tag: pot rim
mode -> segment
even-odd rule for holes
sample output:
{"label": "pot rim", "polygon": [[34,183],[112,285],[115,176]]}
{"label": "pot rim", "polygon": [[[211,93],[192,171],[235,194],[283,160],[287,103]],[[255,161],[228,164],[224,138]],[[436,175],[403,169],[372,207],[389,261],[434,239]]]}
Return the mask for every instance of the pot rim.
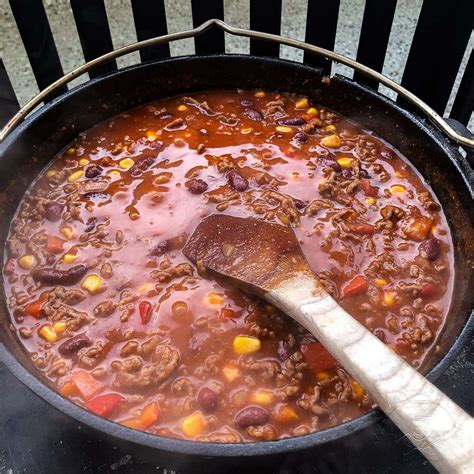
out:
{"label": "pot rim", "polygon": [[[330,442],[366,428],[385,417],[379,408],[373,409],[360,417],[324,430],[297,437],[291,437],[273,441],[260,441],[244,443],[221,443],[183,440],[156,435],[131,429],[93,414],[61,395],[42,380],[40,375],[28,370],[17,358],[10,353],[4,343],[0,341],[0,359],[16,377],[20,381],[49,404],[82,423],[96,430],[128,442],[176,454],[195,455],[209,457],[246,457],[285,453],[317,446]],[[47,103],[27,117],[20,125],[11,132],[0,146],[0,160],[2,153],[35,121],[40,119],[49,110],[66,101],[86,88],[120,74],[158,64],[222,57],[239,60],[285,63],[294,67],[310,68],[312,66],[282,59],[238,54],[220,54],[218,55],[172,57],[130,66],[92,79],[69,90]],[[473,194],[471,170],[467,162],[458,151],[434,125],[421,119],[416,115],[404,109],[392,100],[365,86],[349,79],[342,78],[378,98],[387,106],[408,117],[417,124],[430,139],[437,141],[455,165]],[[462,329],[447,352],[425,376],[433,383],[446,370],[474,332],[474,310],[471,310]]]}

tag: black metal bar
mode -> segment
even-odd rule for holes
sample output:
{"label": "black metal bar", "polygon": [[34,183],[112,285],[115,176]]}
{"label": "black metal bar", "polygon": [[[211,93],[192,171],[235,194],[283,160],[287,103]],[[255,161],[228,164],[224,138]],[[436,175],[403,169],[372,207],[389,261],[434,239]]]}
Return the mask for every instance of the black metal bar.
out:
{"label": "black metal bar", "polygon": [[[280,35],[281,26],[282,0],[250,0],[250,29]],[[254,55],[279,57],[280,45],[252,39],[250,41],[250,53]]]}
{"label": "black metal bar", "polygon": [[[334,49],[337,26],[340,2],[340,0],[323,1],[319,0],[308,0],[308,5],[306,29],[305,42],[333,51]],[[322,68],[329,74],[331,69],[331,62],[323,58],[305,52],[304,57],[304,62]]]}
{"label": "black metal bar", "polygon": [[454,82],[474,25],[474,2],[470,0],[452,0],[448,3],[444,0],[425,0],[423,4],[402,80],[402,85],[422,99],[439,113],[443,115]]}
{"label": "black metal bar", "polygon": [[[10,0],[10,5],[31,65],[39,88],[43,89],[63,75],[63,71],[47,17],[41,0]],[[50,96],[50,100],[68,89],[64,87]]]}
{"label": "black metal bar", "polygon": [[[167,34],[166,12],[165,11],[164,0],[131,0],[131,4],[133,13],[136,31],[138,41],[140,41]],[[169,43],[154,46],[140,50],[140,55],[142,62],[156,59],[165,58],[170,56],[170,52]]]}
{"label": "black metal bar", "polygon": [[[193,27],[197,27],[202,23],[213,18],[224,19],[224,9],[223,0],[191,0],[193,23]],[[196,54],[206,54],[225,53],[225,47],[224,32],[215,28],[195,38],[195,44]]]}
{"label": "black metal bar", "polygon": [[[104,0],[70,0],[71,6],[74,16],[85,59],[89,61],[112,50],[113,46],[105,7]],[[89,73],[91,78],[117,69],[117,65],[115,60],[98,67]]]}
{"label": "black metal bar", "polygon": [[[393,20],[396,6],[398,0],[385,0],[382,2],[379,0],[366,0],[366,1],[357,55],[357,61],[380,72],[382,71]],[[354,79],[376,89],[378,85],[377,81],[372,80],[355,70]]]}
{"label": "black metal bar", "polygon": [[19,107],[18,101],[17,99],[10,80],[1,57],[0,59],[0,128],[4,126],[11,117],[18,111]]}
{"label": "black metal bar", "polygon": [[470,56],[456,95],[451,112],[450,117],[457,120],[465,125],[467,125],[474,109],[474,52],[471,50]]}

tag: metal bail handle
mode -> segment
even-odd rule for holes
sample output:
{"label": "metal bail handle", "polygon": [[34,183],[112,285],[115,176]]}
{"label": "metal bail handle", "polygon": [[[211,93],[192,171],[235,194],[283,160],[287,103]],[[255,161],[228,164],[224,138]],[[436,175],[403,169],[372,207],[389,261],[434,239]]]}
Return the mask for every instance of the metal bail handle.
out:
{"label": "metal bail handle", "polygon": [[48,86],[34,97],[15,114],[0,132],[0,144],[11,131],[52,92],[93,68],[106,62],[129,53],[134,52],[143,48],[188,38],[197,37],[211,28],[216,27],[232,35],[267,41],[289,46],[309,52],[346,65],[383,84],[417,107],[422,112],[442,131],[450,138],[462,146],[474,149],[474,139],[457,132],[447,121],[423,101],[403,87],[380,73],[358,62],[337,53],[298,40],[258,31],[236,28],[218,19],[211,19],[193,29],[161,36],[131,44],[105,54],[76,68]]}

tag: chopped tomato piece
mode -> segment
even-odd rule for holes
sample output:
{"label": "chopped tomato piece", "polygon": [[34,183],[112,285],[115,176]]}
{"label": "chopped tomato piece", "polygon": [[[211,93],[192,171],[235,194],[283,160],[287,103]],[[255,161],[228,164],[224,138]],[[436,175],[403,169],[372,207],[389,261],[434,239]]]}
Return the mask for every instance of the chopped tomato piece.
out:
{"label": "chopped tomato piece", "polygon": [[350,282],[343,288],[343,296],[345,297],[352,296],[366,292],[368,287],[366,279],[362,276],[358,275]]}
{"label": "chopped tomato piece", "polygon": [[103,384],[95,379],[94,379],[92,375],[85,371],[80,371],[73,374],[71,379],[78,391],[81,397],[84,401],[88,401],[98,392],[103,388]]}
{"label": "chopped tomato piece", "polygon": [[413,240],[417,241],[421,241],[425,240],[429,233],[431,229],[432,223],[432,219],[425,216],[421,216],[414,218],[410,219],[406,225],[403,230],[407,237]]}
{"label": "chopped tomato piece", "polygon": [[46,302],[48,300],[49,292],[43,292],[40,296],[38,300],[32,302],[25,306],[24,310],[26,315],[32,316],[36,318],[40,318],[42,315],[41,316],[41,311],[43,306]]}
{"label": "chopped tomato piece", "polygon": [[235,318],[238,316],[236,312],[230,309],[226,308],[222,308],[221,311],[221,318]]}
{"label": "chopped tomato piece", "polygon": [[370,184],[369,180],[365,179],[361,179],[360,181],[360,185],[362,189],[365,194],[366,195],[370,197],[377,197],[378,191],[378,189]]}
{"label": "chopped tomato piece", "polygon": [[85,404],[85,408],[91,412],[97,415],[102,416],[108,416],[118,405],[124,398],[122,395],[114,393],[107,394],[101,395],[90,400]]}
{"label": "chopped tomato piece", "polygon": [[425,298],[431,298],[437,295],[438,293],[438,288],[432,283],[428,283],[424,285],[420,291],[420,297]]}
{"label": "chopped tomato piece", "polygon": [[130,428],[142,430],[149,427],[158,421],[160,413],[160,410],[157,403],[153,402],[143,408],[139,416],[133,418],[129,418],[120,422],[121,424]]}
{"label": "chopped tomato piece", "polygon": [[301,351],[307,363],[309,368],[316,373],[321,371],[328,370],[336,368],[337,362],[335,358],[326,350],[322,344],[318,342],[313,342],[315,343],[303,344],[301,347]]}
{"label": "chopped tomato piece", "polygon": [[48,236],[47,239],[46,245],[46,249],[49,253],[58,254],[63,252],[63,250],[64,240],[59,238],[55,236]]}
{"label": "chopped tomato piece", "polygon": [[143,301],[139,303],[139,314],[143,324],[147,324],[150,320],[151,318],[152,308],[152,304],[147,301]]}
{"label": "chopped tomato piece", "polygon": [[67,381],[61,386],[59,391],[62,396],[66,397],[70,397],[78,394],[77,388],[76,388],[75,384],[71,381]]}
{"label": "chopped tomato piece", "polygon": [[10,257],[5,265],[4,271],[6,275],[10,275],[14,273],[15,269],[15,259],[11,258]]}
{"label": "chopped tomato piece", "polygon": [[351,225],[351,230],[355,233],[361,235],[373,235],[374,233],[374,226],[370,224],[366,223],[358,223]]}

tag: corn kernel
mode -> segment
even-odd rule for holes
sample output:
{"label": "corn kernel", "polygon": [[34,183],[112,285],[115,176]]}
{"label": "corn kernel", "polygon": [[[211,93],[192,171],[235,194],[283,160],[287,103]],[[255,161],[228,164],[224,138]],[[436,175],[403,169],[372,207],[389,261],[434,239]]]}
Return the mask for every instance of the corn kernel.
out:
{"label": "corn kernel", "polygon": [[305,112],[309,115],[317,116],[318,114],[318,110],[316,108],[312,107],[311,107]]}
{"label": "corn kernel", "polygon": [[331,134],[333,135],[329,135],[322,138],[321,143],[324,146],[331,148],[336,148],[340,146],[341,145],[341,141],[339,136],[335,134]]}
{"label": "corn kernel", "polygon": [[374,280],[376,286],[378,287],[382,287],[389,283],[386,280],[382,278],[378,278]]}
{"label": "corn kernel", "polygon": [[299,99],[295,104],[295,108],[299,110],[300,109],[305,109],[309,106],[308,99],[306,98],[301,98],[303,99]]}
{"label": "corn kernel", "polygon": [[330,124],[331,125],[327,125],[327,126],[323,128],[327,131],[335,131],[336,129],[336,127],[334,125]]}
{"label": "corn kernel", "polygon": [[56,333],[58,334],[62,334],[67,328],[67,326],[65,322],[57,322],[53,324],[53,328]]}
{"label": "corn kernel", "polygon": [[26,270],[31,270],[36,264],[36,258],[32,255],[23,255],[23,256],[19,258],[18,263],[20,267]]}
{"label": "corn kernel", "polygon": [[278,132],[285,133],[291,133],[293,129],[291,127],[285,126],[277,126],[276,129]]}
{"label": "corn kernel", "polygon": [[224,377],[228,382],[232,382],[241,377],[241,373],[240,369],[232,365],[227,365],[222,368],[222,372]]}
{"label": "corn kernel", "polygon": [[82,170],[78,170],[71,174],[68,178],[68,182],[72,183],[72,182],[76,181],[81,178],[84,174],[84,171]]}
{"label": "corn kernel", "polygon": [[155,140],[156,138],[156,134],[155,132],[151,130],[147,130],[145,134],[147,138],[147,139],[151,140]]}
{"label": "corn kernel", "polygon": [[406,188],[402,185],[392,185],[390,189],[391,189],[392,192],[397,193],[402,193],[406,191]]}
{"label": "corn kernel", "polygon": [[249,398],[250,402],[261,405],[268,405],[272,404],[274,400],[274,396],[272,392],[271,391],[263,390],[259,390],[257,391],[252,393]]}
{"label": "corn kernel", "polygon": [[367,197],[366,199],[366,203],[369,205],[374,205],[376,201],[375,200],[373,197]]}
{"label": "corn kernel", "polygon": [[365,392],[362,386],[356,381],[352,381],[352,386],[354,394],[357,397],[361,397],[363,396]]}
{"label": "corn kernel", "polygon": [[47,179],[48,178],[51,178],[55,176],[58,173],[54,170],[48,170],[46,174]]}
{"label": "corn kernel", "polygon": [[89,164],[89,160],[88,160],[84,158],[83,158],[79,160],[79,165],[84,166],[85,166]]}
{"label": "corn kernel", "polygon": [[265,95],[266,95],[264,91],[259,91],[255,93],[255,97],[259,97],[260,98],[265,97]]}
{"label": "corn kernel", "polygon": [[207,422],[202,413],[197,411],[183,419],[181,424],[181,428],[184,434],[189,437],[194,437],[204,432],[207,428]]}
{"label": "corn kernel", "polygon": [[67,151],[67,153],[66,151],[67,155],[72,155],[76,153],[76,149],[74,147],[70,147]]}
{"label": "corn kernel", "polygon": [[398,178],[405,178],[405,176],[402,172],[398,171],[396,171],[395,174]]}
{"label": "corn kernel", "polygon": [[209,292],[204,299],[204,303],[209,306],[218,306],[223,305],[224,301],[224,297],[221,293]]}
{"label": "corn kernel", "polygon": [[75,262],[77,257],[76,255],[70,253],[66,253],[63,258],[64,263],[70,264]]}
{"label": "corn kernel", "polygon": [[323,371],[320,371],[315,374],[317,380],[320,381],[324,380],[329,378],[329,374],[327,372]]}
{"label": "corn kernel", "polygon": [[272,414],[272,418],[281,423],[289,423],[293,422],[298,421],[299,417],[295,410],[290,406],[285,404],[278,407],[274,410]]}
{"label": "corn kernel", "polygon": [[233,348],[236,353],[241,354],[245,354],[255,352],[261,349],[261,343],[259,339],[254,337],[246,336],[238,336],[234,338],[233,344]]}
{"label": "corn kernel", "polygon": [[137,289],[137,293],[141,295],[144,295],[148,293],[154,289],[154,284],[149,282],[142,285]]}
{"label": "corn kernel", "polygon": [[241,134],[247,134],[251,133],[253,129],[250,127],[246,128],[241,129]]}
{"label": "corn kernel", "polygon": [[336,160],[337,162],[341,167],[341,168],[346,169],[351,167],[353,160],[352,158],[346,157],[341,157],[343,158],[339,158]]}
{"label": "corn kernel", "polygon": [[51,325],[45,325],[40,328],[38,332],[39,336],[51,343],[53,343],[57,341],[58,337],[54,329]]}
{"label": "corn kernel", "polygon": [[69,226],[68,226],[61,228],[60,231],[66,238],[66,239],[70,240],[72,239],[74,234],[73,229]]}
{"label": "corn kernel", "polygon": [[87,290],[90,294],[97,294],[104,290],[105,288],[104,282],[102,280],[99,276],[95,274],[90,274],[92,275],[87,276],[81,285],[83,289]]}
{"label": "corn kernel", "polygon": [[112,170],[107,173],[111,176],[119,176],[122,174],[117,170]]}
{"label": "corn kernel", "polygon": [[384,295],[383,299],[384,301],[384,305],[389,307],[393,306],[396,302],[395,294],[392,292],[385,292]]}
{"label": "corn kernel", "polygon": [[123,169],[127,170],[133,166],[134,165],[134,161],[133,160],[129,158],[124,158],[126,159],[122,159],[119,163],[119,166]]}
{"label": "corn kernel", "polygon": [[184,111],[188,110],[188,107],[185,105],[181,105],[179,106],[178,107],[178,111]]}

